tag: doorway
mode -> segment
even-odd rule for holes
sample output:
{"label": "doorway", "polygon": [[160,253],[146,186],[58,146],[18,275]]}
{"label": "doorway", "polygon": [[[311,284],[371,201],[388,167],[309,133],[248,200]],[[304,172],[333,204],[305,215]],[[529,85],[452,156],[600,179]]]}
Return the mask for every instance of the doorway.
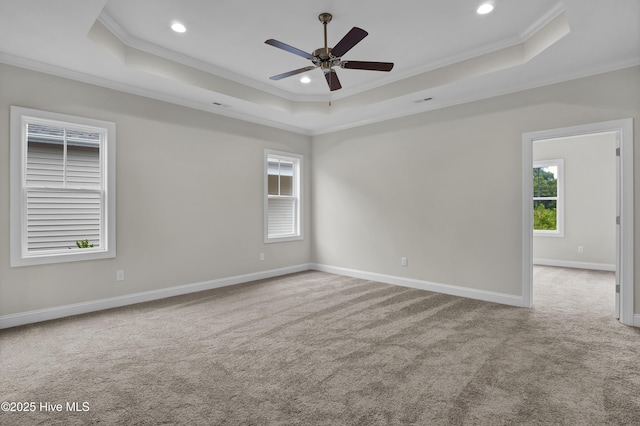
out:
{"label": "doorway", "polygon": [[[609,135],[614,141],[616,167],[615,176],[616,183],[615,242],[610,243],[614,246],[615,252],[613,268],[616,272],[616,316],[625,324],[634,325],[633,298],[633,153],[633,124],[631,119],[626,119],[523,134],[522,169],[522,202],[523,222],[522,231],[523,247],[522,268],[523,272],[522,283],[523,305],[529,307],[533,305],[533,232],[534,203],[533,198],[533,168],[534,164],[533,149],[534,143],[544,143],[589,135]],[[563,238],[562,245],[576,245],[576,252],[585,246],[564,239],[563,232],[556,232],[555,237]],[[579,258],[574,258],[572,267],[579,266]],[[611,267],[609,261],[595,263]],[[549,203],[548,197],[542,197],[541,202]],[[559,199],[552,202],[561,203]]]}

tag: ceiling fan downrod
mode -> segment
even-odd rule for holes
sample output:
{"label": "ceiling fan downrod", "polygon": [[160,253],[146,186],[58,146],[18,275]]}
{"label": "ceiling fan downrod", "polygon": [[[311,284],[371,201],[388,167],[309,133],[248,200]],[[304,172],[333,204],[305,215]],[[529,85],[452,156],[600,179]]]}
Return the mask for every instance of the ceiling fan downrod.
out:
{"label": "ceiling fan downrod", "polygon": [[318,64],[325,73],[330,72],[332,64],[330,60],[332,55],[330,55],[331,49],[328,48],[327,25],[332,19],[332,15],[329,13],[322,13],[317,17],[323,25],[324,31],[324,48],[320,48],[313,52],[313,55],[319,58],[321,62]]}
{"label": "ceiling fan downrod", "polygon": [[326,50],[328,48],[327,37],[327,25],[332,19],[332,15],[329,13],[321,13],[318,17],[321,23],[323,24],[324,28],[324,46]]}
{"label": "ceiling fan downrod", "polygon": [[[328,47],[327,34],[327,25],[332,19],[332,15],[329,13],[321,13],[318,17],[324,28],[324,56],[326,56],[325,60],[321,55],[317,55],[324,59],[321,65],[322,70],[325,74],[330,73],[331,69],[331,62],[329,61],[330,55],[330,51]],[[331,99],[329,99],[328,106],[331,107],[332,105]],[[313,53],[315,55],[317,51]]]}

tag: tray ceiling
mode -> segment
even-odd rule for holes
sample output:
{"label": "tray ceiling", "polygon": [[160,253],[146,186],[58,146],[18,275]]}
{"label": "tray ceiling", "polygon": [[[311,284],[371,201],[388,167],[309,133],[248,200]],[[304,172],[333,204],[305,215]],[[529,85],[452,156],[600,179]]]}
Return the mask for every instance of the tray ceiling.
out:
{"label": "tray ceiling", "polygon": [[[306,134],[318,134],[438,108],[639,64],[640,60],[640,3],[636,0],[601,1],[581,0],[495,0],[492,14],[477,15],[478,0],[460,0],[453,2],[406,0],[400,3],[380,0],[342,2],[285,0],[236,2],[199,0],[70,0],[51,2],[27,0],[0,3],[0,23],[6,36],[0,40],[0,61],[217,113]],[[328,25],[328,44],[333,47],[354,25],[364,29],[370,34],[346,54],[343,59],[395,62],[392,72],[337,69],[343,88],[330,93],[320,68],[275,82],[269,76],[310,65],[310,61],[263,43],[271,37],[309,53],[323,45],[323,29],[317,14],[330,11],[334,18]],[[178,20],[188,29],[182,35],[171,30],[170,25]],[[303,74],[312,80],[306,85],[299,81]]]}

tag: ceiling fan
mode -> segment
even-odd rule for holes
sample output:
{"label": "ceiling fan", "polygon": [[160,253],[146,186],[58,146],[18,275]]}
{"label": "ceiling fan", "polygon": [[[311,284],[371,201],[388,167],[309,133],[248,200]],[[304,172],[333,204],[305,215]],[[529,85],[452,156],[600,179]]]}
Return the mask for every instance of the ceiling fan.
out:
{"label": "ceiling fan", "polygon": [[271,80],[278,80],[308,71],[320,67],[324,73],[327,82],[331,91],[338,90],[342,88],[336,72],[332,67],[339,66],[342,68],[390,72],[394,65],[393,63],[387,62],[354,61],[342,60],[342,56],[368,35],[366,31],[358,27],[354,27],[332,48],[327,47],[327,25],[332,19],[331,13],[321,13],[318,18],[324,27],[324,48],[319,48],[315,50],[310,54],[294,47],[273,39],[266,40],[265,43],[284,50],[302,57],[311,61],[313,65],[280,74],[270,77]]}

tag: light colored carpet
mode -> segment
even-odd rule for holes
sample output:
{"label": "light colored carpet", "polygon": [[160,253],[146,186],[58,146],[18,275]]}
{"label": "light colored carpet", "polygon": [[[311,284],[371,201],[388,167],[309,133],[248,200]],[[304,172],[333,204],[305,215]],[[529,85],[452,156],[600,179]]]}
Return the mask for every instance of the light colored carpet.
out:
{"label": "light colored carpet", "polygon": [[[640,331],[620,324],[613,317],[613,273],[535,267],[535,309],[528,310],[316,272],[308,272],[55,321],[0,331],[0,384],[3,401],[36,402],[35,412],[0,412],[0,425],[61,424],[147,425],[168,424],[203,425],[460,425],[565,424],[569,425],[640,424]],[[66,412],[66,402],[88,403],[86,412]],[[63,412],[42,412],[39,403],[63,404]]]}

